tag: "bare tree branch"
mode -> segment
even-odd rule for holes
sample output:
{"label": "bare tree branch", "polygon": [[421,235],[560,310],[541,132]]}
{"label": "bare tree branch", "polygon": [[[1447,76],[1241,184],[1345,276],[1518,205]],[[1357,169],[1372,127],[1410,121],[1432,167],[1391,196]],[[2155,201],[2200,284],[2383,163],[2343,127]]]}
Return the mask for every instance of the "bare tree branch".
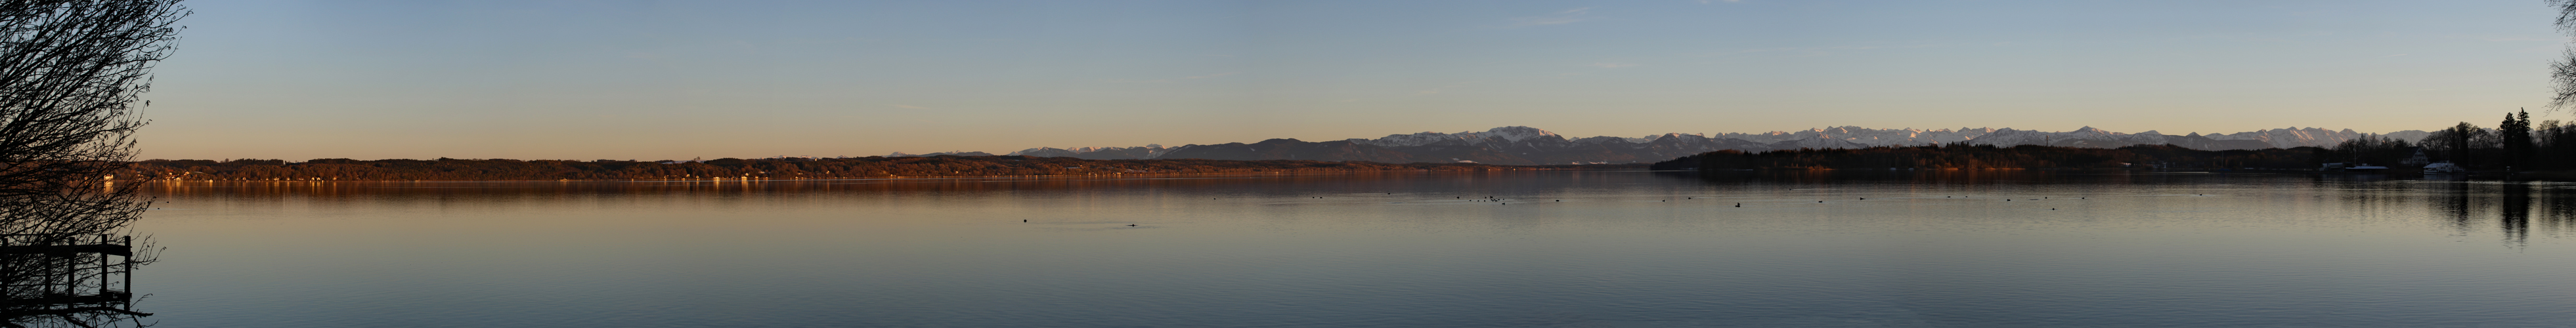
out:
{"label": "bare tree branch", "polygon": [[[2576,48],[2562,53],[2561,59],[2551,64],[2551,79],[2554,91],[2553,99],[2547,107],[2555,109],[2567,109],[2576,106]],[[2554,23],[2559,29],[2565,32],[2576,33],[2576,0],[2548,0],[2545,2],[2561,13]]]}
{"label": "bare tree branch", "polygon": [[[179,19],[189,14],[176,0],[0,0],[0,234],[12,235],[1,241],[13,245],[73,245],[80,242],[107,243],[104,234],[122,234],[149,203],[138,198],[135,188],[116,188],[107,176],[126,167],[134,154],[133,132],[149,122],[140,118],[140,95],[150,90],[150,70],[176,48]],[[103,261],[87,270],[61,265],[68,254],[12,254],[0,254],[0,319],[7,326],[38,327],[81,327],[114,326],[148,314],[98,304],[82,297],[113,296],[130,300],[131,291],[107,291]],[[35,301],[65,299],[84,299],[74,303]],[[63,294],[65,288],[87,292]],[[40,278],[47,283],[27,283]]]}

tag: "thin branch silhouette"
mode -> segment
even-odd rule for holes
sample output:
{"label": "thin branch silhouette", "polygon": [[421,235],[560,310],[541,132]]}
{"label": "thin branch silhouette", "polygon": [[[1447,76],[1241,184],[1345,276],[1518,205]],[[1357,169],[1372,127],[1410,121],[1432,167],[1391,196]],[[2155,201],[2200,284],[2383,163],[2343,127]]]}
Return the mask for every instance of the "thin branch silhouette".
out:
{"label": "thin branch silhouette", "polygon": [[0,249],[0,302],[0,327],[48,327],[148,326],[136,318],[149,314],[131,310],[132,290],[110,291],[108,254],[124,254],[127,272],[150,257],[135,255],[133,238],[125,238],[120,251],[75,247],[113,245],[109,235],[130,235],[130,225],[151,202],[140,198],[135,188],[117,188],[108,176],[127,168],[134,154],[134,133],[149,122],[139,117],[145,104],[138,96],[150,90],[151,69],[175,50],[179,19],[190,13],[175,0],[0,0]]}

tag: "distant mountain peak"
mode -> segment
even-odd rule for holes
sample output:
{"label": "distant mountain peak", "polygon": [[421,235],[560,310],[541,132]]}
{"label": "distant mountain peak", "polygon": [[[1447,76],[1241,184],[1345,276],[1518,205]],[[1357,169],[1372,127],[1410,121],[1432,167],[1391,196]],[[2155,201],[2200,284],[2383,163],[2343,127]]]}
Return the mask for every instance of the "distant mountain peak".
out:
{"label": "distant mountain peak", "polygon": [[1481,136],[1502,138],[1506,140],[1515,142],[1531,138],[1546,136],[1558,136],[1557,134],[1541,129],[1524,126],[1507,126],[1490,129],[1479,135]]}
{"label": "distant mountain peak", "polygon": [[[1606,136],[1568,138],[1543,129],[1526,126],[1503,126],[1480,131],[1393,134],[1373,139],[1355,138],[1337,141],[1311,142],[1282,138],[1258,142],[1177,146],[1035,148],[1009,153],[1024,156],[1099,159],[1151,159],[1158,158],[1348,160],[1401,163],[1423,161],[1441,162],[1468,161],[1495,164],[1582,164],[1650,162],[1715,150],[1761,151],[1806,148],[1857,148],[1883,146],[1916,146],[1961,143],[2002,146],[2039,145],[2067,147],[2112,148],[2134,145],[2174,145],[2193,149],[2216,150],[2309,147],[2327,147],[2367,135],[2347,129],[2331,130],[2315,127],[2294,127],[2233,133],[2170,135],[2151,130],[2128,135],[2085,125],[2072,131],[2058,132],[2004,128],[1913,129],[1873,129],[1856,126],[1838,126],[1755,133],[1665,133],[1628,137]],[[2428,132],[2409,130],[2375,135],[2407,141],[2424,137]],[[893,153],[887,156],[982,155],[986,153],[954,151],[925,154]]]}

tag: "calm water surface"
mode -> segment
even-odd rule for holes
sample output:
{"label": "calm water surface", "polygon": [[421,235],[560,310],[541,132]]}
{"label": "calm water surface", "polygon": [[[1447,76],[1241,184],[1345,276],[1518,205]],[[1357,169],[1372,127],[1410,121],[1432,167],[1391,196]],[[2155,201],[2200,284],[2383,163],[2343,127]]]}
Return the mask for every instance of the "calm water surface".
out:
{"label": "calm water surface", "polygon": [[185,183],[140,186],[164,201],[137,228],[168,249],[137,275],[138,308],[170,327],[1081,327],[2248,326],[2569,326],[2576,316],[2576,185],[2239,174],[1994,174],[1697,176],[1644,172],[1518,173],[1172,177],[1137,179],[858,180],[785,182]]}

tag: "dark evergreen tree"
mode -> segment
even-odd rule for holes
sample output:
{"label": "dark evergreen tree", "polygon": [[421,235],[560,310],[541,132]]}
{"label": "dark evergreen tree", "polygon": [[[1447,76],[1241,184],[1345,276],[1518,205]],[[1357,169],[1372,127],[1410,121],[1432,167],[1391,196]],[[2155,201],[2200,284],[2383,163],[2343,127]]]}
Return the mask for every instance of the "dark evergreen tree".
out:
{"label": "dark evergreen tree", "polygon": [[2499,156],[2500,164],[2512,168],[2526,169],[2530,166],[2526,163],[2534,151],[2530,125],[2527,111],[2518,111],[2518,113],[2506,115],[2497,132],[2502,150]]}

